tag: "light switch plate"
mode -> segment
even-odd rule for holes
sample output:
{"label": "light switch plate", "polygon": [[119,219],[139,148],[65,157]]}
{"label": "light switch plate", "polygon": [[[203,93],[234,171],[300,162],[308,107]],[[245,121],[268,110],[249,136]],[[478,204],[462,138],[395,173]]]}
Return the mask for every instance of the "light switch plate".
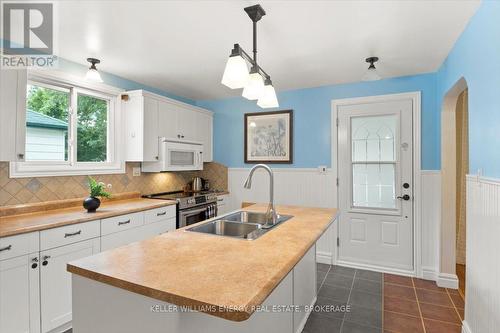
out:
{"label": "light switch plate", "polygon": [[134,167],[133,170],[133,176],[136,177],[141,176],[141,168],[139,167]]}

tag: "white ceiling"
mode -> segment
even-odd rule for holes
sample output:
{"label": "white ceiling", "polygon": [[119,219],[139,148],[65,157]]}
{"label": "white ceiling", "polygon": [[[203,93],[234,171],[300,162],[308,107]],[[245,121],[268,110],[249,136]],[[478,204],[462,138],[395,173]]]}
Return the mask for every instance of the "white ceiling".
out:
{"label": "white ceiling", "polygon": [[[267,14],[258,24],[258,62],[271,76],[277,90],[284,90],[359,81],[367,67],[364,58],[374,55],[381,57],[377,68],[384,77],[394,77],[434,71],[438,69],[479,5],[479,1],[450,1],[270,1],[260,0]],[[219,83],[233,43],[239,43],[248,52],[252,52],[252,31],[251,22],[243,8],[258,1],[109,1],[61,1],[58,8],[59,56],[83,64],[88,56],[100,58],[102,62],[98,68],[111,73],[193,99],[209,99],[240,95],[241,91],[232,91]]]}

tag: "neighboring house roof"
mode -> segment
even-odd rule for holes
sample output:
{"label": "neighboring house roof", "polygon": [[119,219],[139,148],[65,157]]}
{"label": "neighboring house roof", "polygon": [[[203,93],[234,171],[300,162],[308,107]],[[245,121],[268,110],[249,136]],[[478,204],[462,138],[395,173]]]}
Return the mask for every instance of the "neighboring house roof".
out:
{"label": "neighboring house roof", "polygon": [[50,128],[57,129],[61,129],[68,130],[68,124],[63,121],[50,116],[39,113],[31,110],[27,110],[27,117],[26,122],[28,127]]}

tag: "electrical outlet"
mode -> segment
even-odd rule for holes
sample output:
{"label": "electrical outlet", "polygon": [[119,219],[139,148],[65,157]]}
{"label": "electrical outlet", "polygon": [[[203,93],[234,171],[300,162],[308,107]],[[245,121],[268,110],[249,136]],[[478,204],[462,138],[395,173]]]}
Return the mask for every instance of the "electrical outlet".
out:
{"label": "electrical outlet", "polygon": [[134,167],[133,170],[133,177],[136,177],[141,176],[141,168],[139,167]]}
{"label": "electrical outlet", "polygon": [[325,174],[327,170],[327,166],[326,166],[320,165],[322,166],[318,166],[318,172],[321,174]]}

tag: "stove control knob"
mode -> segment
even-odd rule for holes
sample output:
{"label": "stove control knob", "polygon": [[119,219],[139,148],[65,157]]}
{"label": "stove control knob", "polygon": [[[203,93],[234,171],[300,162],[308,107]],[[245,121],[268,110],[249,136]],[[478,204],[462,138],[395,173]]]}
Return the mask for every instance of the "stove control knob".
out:
{"label": "stove control knob", "polygon": [[188,204],[194,204],[195,203],[195,199],[193,197],[192,199],[188,199],[187,203],[188,201]]}

